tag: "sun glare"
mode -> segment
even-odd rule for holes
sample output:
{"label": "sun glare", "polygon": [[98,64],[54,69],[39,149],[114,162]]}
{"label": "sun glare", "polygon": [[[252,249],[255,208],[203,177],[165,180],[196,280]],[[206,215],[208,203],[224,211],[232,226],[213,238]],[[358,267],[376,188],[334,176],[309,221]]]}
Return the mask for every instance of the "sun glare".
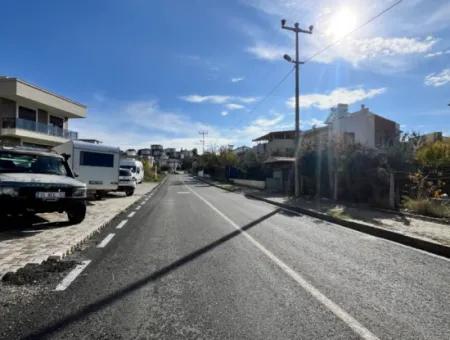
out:
{"label": "sun glare", "polygon": [[356,20],[356,16],[355,12],[347,8],[345,8],[340,10],[331,18],[327,32],[333,39],[337,39],[341,38],[353,30],[356,26],[357,21]]}

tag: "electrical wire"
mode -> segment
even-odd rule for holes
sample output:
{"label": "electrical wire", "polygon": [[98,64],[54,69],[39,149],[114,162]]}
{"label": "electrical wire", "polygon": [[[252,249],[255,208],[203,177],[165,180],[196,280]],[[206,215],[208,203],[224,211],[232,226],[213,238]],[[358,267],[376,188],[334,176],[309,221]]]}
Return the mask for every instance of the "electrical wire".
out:
{"label": "electrical wire", "polygon": [[361,29],[369,24],[395,7],[400,4],[403,0],[399,0],[394,3],[365,22],[359,26],[349,32],[340,38],[327,45],[313,54],[309,57],[304,60],[303,63],[306,63],[310,61],[327,50],[343,40],[355,32]]}

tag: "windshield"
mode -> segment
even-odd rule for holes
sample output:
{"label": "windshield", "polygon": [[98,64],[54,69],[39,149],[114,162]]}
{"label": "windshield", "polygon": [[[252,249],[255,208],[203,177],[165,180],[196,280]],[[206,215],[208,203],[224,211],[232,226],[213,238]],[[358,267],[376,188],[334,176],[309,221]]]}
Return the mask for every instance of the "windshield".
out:
{"label": "windshield", "polygon": [[132,172],[136,172],[136,166],[126,165],[120,167],[127,169],[128,169]]}
{"label": "windshield", "polygon": [[122,176],[131,176],[131,174],[129,170],[126,170],[122,169],[119,171],[119,175]]}
{"label": "windshield", "polygon": [[65,163],[62,158],[49,156],[26,154],[21,154],[10,152],[0,152],[0,173],[26,173],[47,174],[51,174],[63,176],[68,176],[69,171]]}

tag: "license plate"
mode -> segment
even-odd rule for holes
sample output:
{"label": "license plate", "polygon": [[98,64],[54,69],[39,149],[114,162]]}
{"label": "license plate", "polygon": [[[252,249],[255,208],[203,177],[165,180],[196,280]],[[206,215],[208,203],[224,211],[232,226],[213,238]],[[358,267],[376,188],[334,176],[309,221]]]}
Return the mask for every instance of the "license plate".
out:
{"label": "license plate", "polygon": [[65,197],[65,192],[36,192],[36,198],[44,200],[58,200]]}

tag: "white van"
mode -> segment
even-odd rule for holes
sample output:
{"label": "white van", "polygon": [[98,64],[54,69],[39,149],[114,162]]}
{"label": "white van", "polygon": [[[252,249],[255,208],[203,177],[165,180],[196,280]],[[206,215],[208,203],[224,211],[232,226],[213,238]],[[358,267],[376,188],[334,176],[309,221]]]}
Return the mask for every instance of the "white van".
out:
{"label": "white van", "polygon": [[120,168],[124,168],[130,170],[136,182],[136,183],[140,183],[143,181],[144,177],[144,172],[143,163],[137,160],[133,159],[121,159],[120,162]]}
{"label": "white van", "polygon": [[109,191],[113,191],[118,190],[120,153],[120,147],[107,146],[102,144],[96,144],[74,140],[52,148],[61,155],[65,154],[69,156],[68,162],[72,170],[76,175],[78,180],[86,184],[88,192],[101,196]]}

